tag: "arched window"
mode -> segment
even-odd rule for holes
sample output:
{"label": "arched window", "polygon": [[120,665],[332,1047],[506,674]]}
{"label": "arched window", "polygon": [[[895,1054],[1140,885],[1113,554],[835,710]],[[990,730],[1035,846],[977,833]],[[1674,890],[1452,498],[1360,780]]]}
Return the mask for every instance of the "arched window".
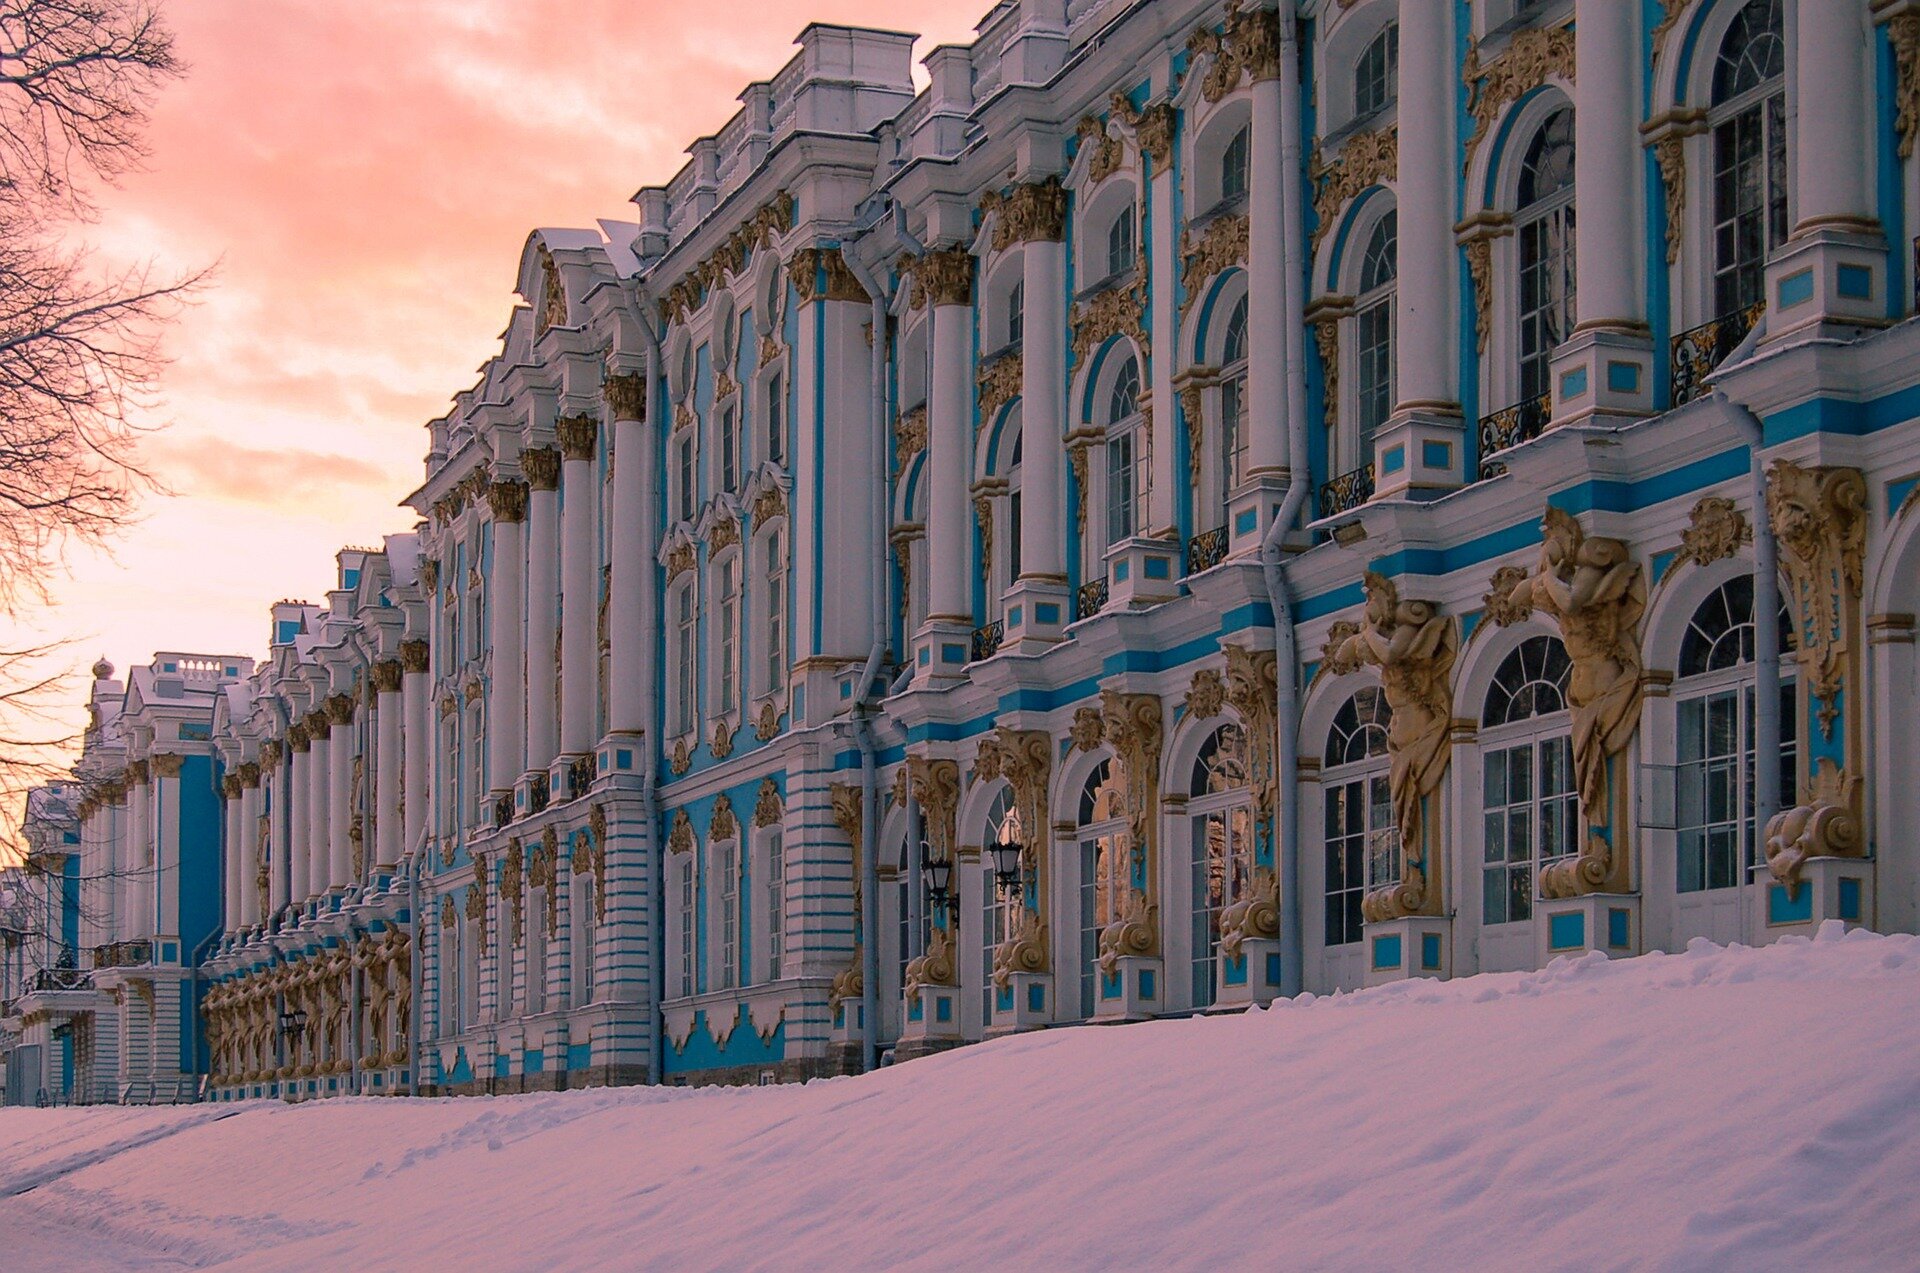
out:
{"label": "arched window", "polygon": [[1249,128],[1243,127],[1229,141],[1223,153],[1221,163],[1221,201],[1225,203],[1241,199],[1247,194],[1249,173],[1250,133]]}
{"label": "arched window", "polygon": [[1363,925],[1362,902],[1368,889],[1389,883],[1399,877],[1398,843],[1388,778],[1387,733],[1392,713],[1379,687],[1371,686],[1358,690],[1339,710],[1329,731],[1323,763],[1325,885],[1324,890],[1324,944],[1330,947],[1361,941]]}
{"label": "arched window", "polygon": [[1483,925],[1496,925],[1530,919],[1534,875],[1537,867],[1574,852],[1577,814],[1566,697],[1571,665],[1563,645],[1554,637],[1536,636],[1523,641],[1498,667],[1483,708],[1483,812],[1484,818]]}
{"label": "arched window", "polygon": [[1355,318],[1357,342],[1357,425],[1356,450],[1349,468],[1357,468],[1371,461],[1374,435],[1391,414],[1394,404],[1394,284],[1397,273],[1397,211],[1388,211],[1374,226],[1363,254]]}
{"label": "arched window", "polygon": [[784,375],[776,370],[767,380],[767,396],[765,416],[766,459],[773,464],[785,464],[785,425],[786,407]]}
{"label": "arched window", "polygon": [[1220,725],[1202,746],[1189,781],[1189,811],[1192,833],[1190,867],[1191,897],[1191,1005],[1202,1008],[1214,1002],[1215,970],[1222,911],[1248,894],[1254,862],[1253,824],[1245,733],[1237,724]]}
{"label": "arched window", "polygon": [[1106,541],[1109,546],[1137,533],[1145,512],[1147,468],[1139,400],[1141,385],[1138,360],[1128,353],[1108,392],[1106,426],[1106,472],[1108,488]]}
{"label": "arched window", "polygon": [[1008,425],[1013,431],[1012,452],[1007,467],[1007,546],[1004,555],[1007,564],[1005,585],[1010,588],[1020,577],[1022,570],[1022,547],[1023,501],[1022,482],[1023,436],[1021,416],[1015,415],[1009,419]]}
{"label": "arched window", "polygon": [[1397,98],[1398,24],[1388,24],[1365,48],[1355,68],[1354,93],[1354,119],[1363,119],[1383,109]]}
{"label": "arched window", "polygon": [[1222,392],[1221,469],[1220,481],[1221,521],[1225,522],[1226,502],[1234,490],[1245,480],[1250,434],[1246,420],[1247,343],[1248,299],[1243,295],[1237,301],[1228,317],[1221,355]]}
{"label": "arched window", "polygon": [[711,988],[722,990],[735,988],[739,981],[739,947],[741,864],[738,838],[731,838],[709,846],[710,868],[714,874],[708,885],[716,912],[712,930],[716,945],[711,966],[717,976]]}
{"label": "arched window", "polygon": [[[594,894],[595,878],[590,871],[571,875],[569,922],[572,986],[571,1006],[585,1006],[593,1001],[596,963],[595,939],[597,934]],[[556,871],[555,887],[559,886],[560,871]]]}
{"label": "arched window", "polygon": [[1084,784],[1079,809],[1079,849],[1078,900],[1080,1016],[1094,1016],[1100,972],[1097,965],[1099,935],[1106,926],[1120,917],[1121,906],[1136,883],[1136,854],[1125,817],[1124,789],[1111,761],[1102,760]]}
{"label": "arched window", "polygon": [[677,856],[674,867],[675,889],[675,939],[674,948],[677,962],[675,982],[678,997],[687,997],[696,993],[696,899],[694,854],[687,852]]}
{"label": "arched window", "polygon": [[692,521],[698,498],[695,462],[695,446],[693,433],[690,428],[675,442],[675,500],[677,520],[684,522]]}
{"label": "arched window", "polygon": [[778,694],[784,687],[787,673],[786,626],[787,600],[787,564],[784,540],[780,528],[776,527],[764,536],[763,543],[766,596],[764,605],[763,656],[760,692],[764,695]]}
{"label": "arched window", "polygon": [[740,563],[738,553],[729,553],[715,568],[715,594],[713,611],[715,655],[715,711],[720,715],[732,714],[739,707],[738,674]]}
{"label": "arched window", "polygon": [[695,686],[697,616],[693,584],[690,579],[680,587],[673,601],[674,643],[673,721],[675,734],[691,734],[695,728],[696,695]]}
{"label": "arched window", "polygon": [[1136,229],[1134,208],[1129,204],[1109,226],[1107,234],[1107,254],[1106,261],[1108,277],[1116,276],[1131,270],[1134,266],[1136,258]]}
{"label": "arched window", "polygon": [[737,488],[740,480],[741,452],[737,404],[730,400],[719,409],[717,424],[720,458],[720,484],[722,490],[731,492]]}
{"label": "arched window", "polygon": [[1520,383],[1522,400],[1534,400],[1549,391],[1549,363],[1554,350],[1570,334],[1574,323],[1575,279],[1574,135],[1572,110],[1563,107],[1550,114],[1531,140],[1521,165],[1517,203],[1516,230],[1519,251]]}
{"label": "arched window", "polygon": [[1764,296],[1763,275],[1767,257],[1788,235],[1787,127],[1785,121],[1785,51],[1780,0],[1751,0],[1735,16],[1723,40],[1714,66],[1709,121],[1713,139],[1714,294],[1715,316],[1721,318],[1759,303]]}
{"label": "arched window", "polygon": [[[980,979],[982,1002],[982,1023],[991,1022],[993,1009],[993,963],[996,949],[1012,935],[1019,911],[1024,904],[1023,887],[1003,888],[998,883],[992,852],[981,854],[982,870],[980,879],[981,919]],[[1011,787],[1003,786],[990,808],[986,825],[986,844],[1026,844],[1027,839],[1014,804]]]}
{"label": "arched window", "polygon": [[[1753,785],[1754,749],[1754,627],[1752,578],[1742,575],[1730,580],[1705,599],[1694,613],[1682,642],[1674,694],[1677,730],[1676,819],[1676,890],[1681,893],[1737,887],[1757,859]],[[1779,687],[1783,790],[1792,791],[1795,718],[1792,681],[1784,679]],[[1781,649],[1790,648],[1783,610]]]}

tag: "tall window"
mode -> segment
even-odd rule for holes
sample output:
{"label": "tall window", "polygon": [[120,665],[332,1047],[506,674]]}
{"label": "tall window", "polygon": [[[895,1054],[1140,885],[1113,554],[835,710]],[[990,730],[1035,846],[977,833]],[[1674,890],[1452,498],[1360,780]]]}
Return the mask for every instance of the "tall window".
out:
{"label": "tall window", "polygon": [[695,994],[696,982],[695,939],[696,935],[696,903],[695,870],[692,853],[681,856],[678,866],[677,918],[678,922],[678,993],[681,998]]}
{"label": "tall window", "polygon": [[776,372],[769,378],[766,417],[766,431],[767,459],[776,464],[784,464],[786,456],[786,399],[783,373]]}
{"label": "tall window", "polygon": [[785,869],[782,831],[775,827],[766,837],[766,868],[764,885],[766,898],[767,981],[779,980],[784,974],[784,935]]}
{"label": "tall window", "polygon": [[1243,295],[1236,303],[1228,318],[1221,356],[1222,378],[1222,432],[1220,490],[1223,520],[1225,500],[1246,478],[1250,431],[1246,419],[1247,342],[1248,299]]}
{"label": "tall window", "polygon": [[1134,210],[1130,204],[1110,225],[1107,235],[1107,273],[1109,277],[1125,273],[1133,268],[1136,258],[1136,231]]}
{"label": "tall window", "polygon": [[1015,431],[1011,456],[1008,468],[1007,518],[1008,524],[1007,546],[1005,554],[1007,566],[1006,583],[1009,587],[1019,579],[1022,569],[1022,551],[1021,546],[1023,513],[1022,486],[1023,433],[1019,431],[1020,417],[1013,417],[1010,422]]}
{"label": "tall window", "polygon": [[1080,931],[1080,1016],[1092,1017],[1097,1001],[1099,932],[1117,919],[1133,881],[1133,850],[1125,816],[1124,791],[1110,761],[1101,761],[1083,788],[1080,809],[1079,927]]}
{"label": "tall window", "polygon": [[1359,467],[1371,461],[1373,437],[1393,411],[1395,394],[1394,319],[1394,285],[1397,274],[1397,210],[1384,214],[1371,232],[1363,257],[1356,313],[1357,359],[1357,414],[1356,451],[1351,467]]}
{"label": "tall window", "polygon": [[767,582],[764,681],[764,693],[775,694],[783,687],[787,671],[786,652],[786,594],[787,586],[786,557],[782,534],[777,528],[765,537],[765,577]]}
{"label": "tall window", "polygon": [[1223,152],[1221,164],[1221,202],[1229,202],[1245,197],[1248,189],[1250,142],[1250,130],[1244,126],[1232,138]]}
{"label": "tall window", "polygon": [[[983,1022],[991,1021],[994,990],[992,978],[995,950],[1010,937],[1024,901],[1020,890],[999,888],[991,852],[983,854],[980,896],[982,918],[980,960]],[[987,830],[989,844],[1025,842],[1010,787],[1004,787],[996,796],[988,815]]]}
{"label": "tall window", "polygon": [[1535,869],[1576,851],[1577,812],[1566,701],[1571,666],[1563,646],[1555,637],[1537,636],[1526,639],[1498,668],[1483,711],[1483,811],[1484,815],[1483,924],[1493,925],[1530,919]]}
{"label": "tall window", "polygon": [[1021,344],[1024,334],[1024,281],[1016,281],[1008,293],[1006,322],[1007,345]]}
{"label": "tall window", "polygon": [[1572,111],[1563,107],[1549,116],[1531,141],[1521,166],[1518,197],[1517,234],[1520,257],[1520,384],[1522,400],[1534,399],[1549,391],[1549,362],[1556,347],[1571,333],[1574,320],[1575,280],[1574,136]]}
{"label": "tall window", "polygon": [[719,413],[719,442],[721,469],[721,486],[723,490],[732,491],[737,487],[739,480],[740,454],[736,406],[729,402]]}
{"label": "tall window", "polygon": [[461,923],[458,999],[459,1007],[459,1030],[463,1032],[479,1023],[480,995],[480,978],[483,954],[477,920],[462,918]]}
{"label": "tall window", "polygon": [[1785,51],[1780,0],[1751,0],[1736,15],[1722,43],[1713,72],[1711,121],[1714,171],[1714,315],[1724,316],[1762,301],[1763,275],[1766,258],[1788,235],[1787,130],[1785,120]]}
{"label": "tall window", "polygon": [[719,891],[719,981],[716,989],[731,989],[738,983],[738,966],[739,890],[740,882],[738,841],[730,840],[715,846]]}
{"label": "tall window", "polygon": [[574,1006],[584,1006],[592,1001],[595,976],[595,918],[594,877],[590,871],[572,876],[571,913],[569,917],[572,984],[572,1002]]}
{"label": "tall window", "polygon": [[1108,492],[1107,540],[1110,545],[1135,534],[1144,513],[1146,468],[1139,407],[1140,379],[1137,359],[1128,355],[1113,384],[1108,400],[1106,453]]}
{"label": "tall window", "polygon": [[1362,940],[1362,901],[1369,888],[1380,887],[1400,877],[1398,833],[1393,818],[1387,759],[1387,732],[1392,715],[1381,690],[1370,686],[1357,691],[1339,710],[1330,730],[1323,762],[1324,824],[1324,942],[1329,948]]}
{"label": "tall window", "polygon": [[1397,98],[1398,24],[1390,24],[1374,37],[1363,52],[1355,70],[1354,97],[1354,115],[1356,119],[1363,119],[1382,109]]}
{"label": "tall window", "polygon": [[1192,832],[1190,936],[1191,1005],[1201,1008],[1214,1001],[1216,955],[1219,943],[1221,911],[1248,894],[1253,866],[1253,829],[1245,734],[1238,725],[1224,724],[1203,743],[1191,776],[1189,812]]}
{"label": "tall window", "polygon": [[715,610],[717,657],[718,712],[723,715],[731,713],[738,707],[738,658],[739,556],[730,554],[718,568],[718,592]]}
{"label": "tall window", "polygon": [[676,734],[690,734],[695,726],[696,609],[693,585],[690,580],[676,593],[674,607],[675,638],[674,643],[674,721]]}
{"label": "tall window", "polygon": [[465,1027],[463,1016],[462,984],[461,929],[457,924],[442,928],[440,938],[440,969],[441,979],[439,1000],[440,1018],[440,1036],[459,1034]]}
{"label": "tall window", "polygon": [[678,520],[689,521],[693,518],[697,494],[696,488],[694,440],[690,433],[681,437],[676,446],[676,476]]}
{"label": "tall window", "polygon": [[[1682,643],[1675,692],[1678,742],[1676,891],[1684,893],[1737,887],[1757,860],[1754,809],[1754,622],[1752,577],[1738,576],[1716,590],[1695,612]],[[1775,691],[1780,701],[1782,791],[1793,791],[1795,717],[1792,681],[1784,680]],[[1781,649],[1789,648],[1783,613]]]}
{"label": "tall window", "polygon": [[[530,1014],[543,1012],[546,1007],[546,973],[547,959],[544,890],[529,890],[524,924],[524,937],[526,982],[524,990],[525,1011]],[[556,887],[551,881],[547,887]]]}

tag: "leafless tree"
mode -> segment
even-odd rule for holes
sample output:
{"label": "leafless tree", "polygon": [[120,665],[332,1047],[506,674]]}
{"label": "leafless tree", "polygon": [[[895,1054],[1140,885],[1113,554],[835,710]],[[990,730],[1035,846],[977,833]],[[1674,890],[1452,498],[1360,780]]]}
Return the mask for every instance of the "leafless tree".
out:
{"label": "leafless tree", "polygon": [[[69,543],[104,543],[133,516],[137,495],[154,485],[139,463],[137,445],[162,363],[159,333],[203,275],[161,280],[150,266],[105,269],[78,238],[105,188],[142,163],[149,104],[160,86],[183,71],[169,30],[151,0],[0,0],[0,615],[13,616],[51,600],[51,584]],[[46,731],[48,698],[61,681],[44,670],[52,646],[0,654],[0,796],[12,795],[65,739]],[[18,819],[16,799],[0,803],[0,848]]]}

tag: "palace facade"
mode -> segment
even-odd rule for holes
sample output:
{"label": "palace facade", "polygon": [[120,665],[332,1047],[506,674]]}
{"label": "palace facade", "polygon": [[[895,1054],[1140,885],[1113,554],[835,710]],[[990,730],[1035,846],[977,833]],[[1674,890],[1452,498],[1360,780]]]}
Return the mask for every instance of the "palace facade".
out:
{"label": "palace facade", "polygon": [[214,1093],[493,1092],[620,1082],[770,1082],[847,1072],[1015,1030],[1226,1010],[1308,992],[1808,932],[1824,920],[1911,932],[1920,922],[1920,669],[1920,324],[1914,323],[1920,184],[1920,6],[1904,0],[1315,1],[1273,9],[1197,0],[1004,0],[966,44],[933,48],[916,89],[910,36],[819,24],[667,184],[638,191],[635,221],[530,234],[502,347],[430,431],[415,532],[345,555],[327,606],[280,605],[270,657],[220,688],[207,740],[225,801],[222,935],[200,961]]}

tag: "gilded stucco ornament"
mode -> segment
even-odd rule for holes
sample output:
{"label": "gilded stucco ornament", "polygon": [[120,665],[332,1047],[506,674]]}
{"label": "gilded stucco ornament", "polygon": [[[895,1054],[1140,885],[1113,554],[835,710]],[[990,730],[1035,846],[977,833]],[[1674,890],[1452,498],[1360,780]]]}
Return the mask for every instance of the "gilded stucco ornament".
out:
{"label": "gilded stucco ornament", "polygon": [[476,853],[473,858],[473,880],[466,894],[465,913],[468,919],[475,922],[479,949],[486,950],[488,943],[488,896],[490,877],[487,861],[483,855]]}
{"label": "gilded stucco ornament", "polygon": [[1329,660],[1330,669],[1341,674],[1369,666],[1377,668],[1391,713],[1387,733],[1390,793],[1401,846],[1402,878],[1366,894],[1362,906],[1364,919],[1376,923],[1418,914],[1437,914],[1441,900],[1435,868],[1443,860],[1434,820],[1428,819],[1428,803],[1441,788],[1450,762],[1452,689],[1450,679],[1458,648],[1457,626],[1430,601],[1402,599],[1393,580],[1367,571],[1365,620]]}
{"label": "gilded stucco ornament", "polygon": [[1277,799],[1276,723],[1277,659],[1273,651],[1250,649],[1232,644],[1222,646],[1226,661],[1226,692],[1228,705],[1241,717],[1246,737],[1248,778],[1257,817],[1264,819],[1271,815]]}
{"label": "gilded stucco ornament", "polygon": [[1088,182],[1096,187],[1125,163],[1125,147],[1120,140],[1109,133],[1105,124],[1097,116],[1089,115],[1081,119],[1076,128],[1080,151],[1088,155]]}
{"label": "gilded stucco ornament", "polygon": [[1220,918],[1220,951],[1229,959],[1239,959],[1247,939],[1270,940],[1278,936],[1278,887],[1275,872],[1269,867],[1259,866],[1254,868],[1243,896],[1222,910]]}
{"label": "gilded stucco ornament", "polygon": [[564,460],[570,462],[590,461],[594,458],[598,436],[599,422],[592,415],[560,416],[555,422],[556,437]]}
{"label": "gilded stucco ornament", "polygon": [[1083,707],[1076,709],[1067,733],[1074,747],[1083,752],[1091,752],[1104,745],[1104,723],[1099,709],[1095,707]]}
{"label": "gilded stucco ornament", "polygon": [[1615,765],[1625,766],[1625,754],[1638,728],[1644,681],[1638,624],[1646,608],[1646,577],[1622,540],[1587,535],[1571,514],[1549,505],[1542,525],[1543,539],[1536,569],[1514,589],[1513,598],[1555,620],[1572,665],[1567,697],[1572,723],[1572,757],[1580,808],[1588,830],[1580,853],[1541,870],[1539,884],[1545,898],[1569,897],[1598,891],[1627,892],[1629,879],[1626,843],[1628,812],[1624,807],[1624,784],[1609,780]]}
{"label": "gilded stucco ornament", "polygon": [[925,953],[908,961],[904,971],[903,988],[905,995],[910,996],[922,987],[952,987],[958,985],[953,935],[950,928],[936,925],[928,935]]}
{"label": "gilded stucco ornament", "polygon": [[501,885],[501,894],[508,907],[508,931],[510,944],[518,945],[522,939],[524,928],[524,904],[525,864],[522,842],[515,836],[509,840],[503,859]]}
{"label": "gilded stucco ornament", "polygon": [[1477,353],[1485,354],[1490,340],[1492,321],[1492,261],[1491,257],[1492,237],[1485,235],[1478,235],[1467,240],[1463,246],[1474,293],[1476,346]]}
{"label": "gilded stucco ornament", "polygon": [[708,532],[707,538],[710,554],[716,554],[725,549],[737,545],[740,541],[740,532],[739,523],[733,516],[723,515],[714,519]]}
{"label": "gilded stucco ornament", "polygon": [[1312,235],[1312,252],[1317,255],[1325,237],[1337,223],[1339,212],[1354,198],[1374,185],[1390,183],[1397,178],[1398,160],[1397,129],[1391,125],[1351,136],[1342,143],[1336,156],[1329,162],[1316,142],[1310,158],[1309,172],[1316,222]]}
{"label": "gilded stucco ornament", "polygon": [[745,271],[756,251],[771,244],[775,237],[792,229],[797,211],[796,200],[783,189],[752,214],[711,252],[670,287],[658,301],[657,308],[663,326],[670,322],[684,322],[688,315],[702,306],[711,290]]}
{"label": "gilded stucco ornament", "polygon": [[495,522],[516,523],[524,521],[527,507],[528,485],[522,482],[509,480],[490,483],[486,494],[490,511]]}
{"label": "gilded stucco ornament", "polygon": [[1903,160],[1911,158],[1915,149],[1916,133],[1920,131],[1920,13],[1910,9],[1894,16],[1886,22],[1889,43],[1895,56],[1896,73],[1894,126],[1898,137],[1897,154]]}
{"label": "gilded stucco ornament", "polygon": [[1206,281],[1235,266],[1244,266],[1248,261],[1250,220],[1245,212],[1218,216],[1209,221],[1197,236],[1190,228],[1183,228],[1180,247],[1182,297],[1179,310],[1183,321],[1203,295]]}
{"label": "gilded stucco ornament", "polygon": [[670,582],[678,578],[678,576],[694,569],[697,561],[697,550],[691,542],[680,542],[669,549],[667,561],[667,577]]}
{"label": "gilded stucco ornament", "polygon": [[1814,857],[1859,856],[1865,847],[1859,811],[1863,786],[1859,776],[1842,769],[1829,757],[1819,758],[1807,787],[1800,794],[1800,803],[1773,816],[1765,829],[1764,848],[1769,872],[1796,894],[1805,862]]}
{"label": "gilded stucco ornament", "polygon": [[910,464],[913,458],[925,449],[927,442],[927,409],[924,402],[901,413],[895,426],[895,470],[896,476]]}
{"label": "gilded stucco ornament", "polygon": [[536,337],[552,327],[565,327],[567,322],[567,304],[561,278],[555,262],[548,248],[543,244],[536,249],[542,281],[542,299],[536,314]]}
{"label": "gilded stucco ornament", "polygon": [[[610,834],[607,810],[605,804],[597,803],[589,809],[589,824],[585,834],[591,838],[590,849],[595,879],[595,920],[604,920],[607,901],[607,870]],[[576,837],[582,836],[582,832],[576,832]]]}
{"label": "gilded stucco ornament", "polygon": [[928,251],[918,256],[903,256],[899,263],[899,271],[912,277],[910,307],[917,310],[931,303],[934,307],[971,305],[975,261],[971,253],[961,245]]}
{"label": "gilded stucco ornament", "polygon": [[550,938],[558,934],[558,837],[557,828],[550,824],[544,831],[539,845],[530,856],[527,879],[532,888],[543,890],[542,897],[546,931]]}
{"label": "gilded stucco ornament", "polygon": [[831,247],[812,247],[797,250],[789,264],[789,273],[799,302],[803,304],[822,299],[850,303],[869,304],[870,297],[846,263],[840,249]]}
{"label": "gilded stucco ornament", "polygon": [[444,894],[441,899],[441,928],[450,929],[456,926],[458,922],[458,912],[452,897]]}
{"label": "gilded stucco ornament", "polygon": [[982,422],[990,422],[1002,407],[1020,395],[1022,390],[1024,361],[1021,351],[1015,350],[1003,354],[984,365],[977,374],[977,396],[979,417]]}
{"label": "gilded stucco ornament", "polygon": [[668,759],[670,771],[677,776],[685,773],[690,769],[692,760],[691,750],[687,738],[676,739]]}
{"label": "gilded stucco ornament", "polygon": [[709,828],[709,840],[714,841],[737,840],[741,831],[729,797],[723,793],[716,798],[710,817]]}
{"label": "gilded stucco ornament", "polygon": [[612,420],[644,421],[646,417],[646,376],[639,373],[609,374],[603,385],[603,395]]}
{"label": "gilded stucco ornament", "polygon": [[763,742],[772,740],[778,735],[780,711],[778,702],[771,697],[761,703],[755,720],[754,731],[756,739]]}
{"label": "gilded stucco ornament", "polygon": [[1143,277],[1128,285],[1112,287],[1074,304],[1071,321],[1073,351],[1076,362],[1084,362],[1095,349],[1112,337],[1125,336],[1132,339],[1143,358],[1151,357],[1151,343],[1144,326],[1147,303],[1147,284]]}
{"label": "gilded stucco ornament", "polygon": [[788,509],[784,490],[777,484],[769,485],[754,498],[750,511],[753,530],[757,532],[766,522],[786,515]]}
{"label": "gilded stucco ornament", "polygon": [[1187,48],[1196,58],[1204,54],[1208,59],[1201,92],[1207,103],[1216,103],[1238,88],[1249,75],[1255,81],[1278,78],[1280,71],[1279,13],[1271,9],[1243,8],[1238,0],[1230,0],[1221,32],[1204,26],[1189,37]]}
{"label": "gilded stucco ornament", "polygon": [[[1023,848],[1021,863],[1023,871],[1031,874],[1033,897],[1048,897],[1048,874],[1052,856],[1045,808],[1052,769],[1053,741],[1044,731],[1020,731],[1001,725],[982,742],[975,772],[984,779],[1005,778],[1012,792],[1012,813]],[[1045,973],[1049,964],[1047,925],[1040,914],[1022,901],[1012,929],[993,952],[993,982],[1004,989],[1016,973]]]}
{"label": "gilded stucco ornament", "polygon": [[675,811],[671,824],[667,842],[670,853],[678,854],[691,852],[695,846],[695,836],[690,818],[686,810],[683,808]]}
{"label": "gilded stucco ornament", "polygon": [[1722,497],[1709,496],[1698,500],[1691,511],[1689,528],[1682,533],[1682,546],[1677,558],[1702,566],[1733,557],[1741,546],[1751,540],[1751,528],[1733,500]]}
{"label": "gilded stucco ornament", "polygon": [[1193,673],[1184,701],[1187,715],[1197,720],[1207,720],[1219,715],[1225,703],[1225,686],[1219,671],[1209,668],[1200,668]]}
{"label": "gilded stucco ornament", "polygon": [[[1157,817],[1163,708],[1157,696],[1102,690],[1100,715],[1105,741],[1113,750],[1115,768],[1124,792],[1123,803],[1128,829],[1129,849],[1139,870],[1129,872],[1153,888],[1157,878]],[[1159,953],[1158,903],[1152,895],[1136,886],[1120,899],[1118,915],[1099,934],[1100,965],[1110,975],[1118,958]]]}
{"label": "gilded stucco ornament", "polygon": [[1807,468],[1782,458],[1768,467],[1767,511],[1779,545],[1781,567],[1793,592],[1799,625],[1800,662],[1823,737],[1831,739],[1843,690],[1853,678],[1849,674],[1860,653],[1858,635],[1865,540],[1868,526],[1867,487],[1859,469],[1837,467]]}
{"label": "gilded stucco ornament", "polygon": [[1521,594],[1518,587],[1530,578],[1528,569],[1517,565],[1507,565],[1497,569],[1490,578],[1489,588],[1482,598],[1484,617],[1501,627],[1510,627],[1529,619],[1533,609],[1530,594]]}
{"label": "gilded stucco ornament", "polygon": [[1321,368],[1323,388],[1322,392],[1324,427],[1331,434],[1337,426],[1340,401],[1339,324],[1337,316],[1330,315],[1313,322],[1313,330]]}
{"label": "gilded stucco ornament", "polygon": [[784,820],[784,808],[778,786],[774,779],[770,777],[762,780],[757,792],[752,822],[756,829],[778,825]]}
{"label": "gilded stucco ornament", "polygon": [[[862,915],[863,895],[862,855],[863,851],[863,816],[861,787],[852,784],[836,783],[831,785],[829,793],[833,820],[850,847],[850,862],[853,891],[853,914]],[[863,992],[863,943],[856,942],[848,965],[833,978],[829,992],[829,1012],[836,1012],[843,1000],[860,998]]]}
{"label": "gilded stucco ornament", "polygon": [[173,753],[155,753],[150,758],[153,774],[158,779],[178,779],[181,774],[184,756]]}
{"label": "gilded stucco ornament", "polygon": [[1110,95],[1109,108],[1112,115],[1133,131],[1135,141],[1142,153],[1153,161],[1155,169],[1164,170],[1170,165],[1175,132],[1176,110],[1170,103],[1161,102],[1136,111],[1127,95],[1117,91]]}
{"label": "gilded stucco ornament", "polygon": [[1469,91],[1468,108],[1475,126],[1465,142],[1463,172],[1471,172],[1475,154],[1504,109],[1554,77],[1572,86],[1575,79],[1575,38],[1571,25],[1548,29],[1528,27],[1514,33],[1504,54],[1483,65],[1476,45],[1469,44],[1461,78]]}
{"label": "gilded stucco ornament", "polygon": [[1004,195],[991,191],[981,202],[982,213],[997,213],[992,240],[993,250],[1000,251],[1016,243],[1039,242],[1061,242],[1064,238],[1067,203],[1066,191],[1056,175],[1041,182],[1016,185]]}

